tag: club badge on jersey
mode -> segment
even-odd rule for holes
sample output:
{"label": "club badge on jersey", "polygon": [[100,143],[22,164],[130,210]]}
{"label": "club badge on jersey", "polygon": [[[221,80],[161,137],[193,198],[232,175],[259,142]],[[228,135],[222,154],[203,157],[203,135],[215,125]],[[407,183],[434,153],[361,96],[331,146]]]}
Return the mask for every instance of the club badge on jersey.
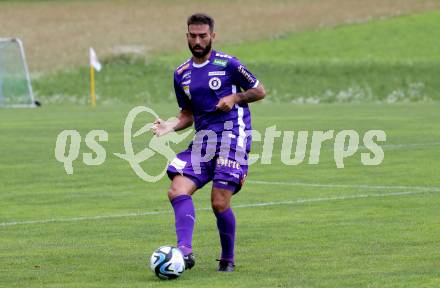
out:
{"label": "club badge on jersey", "polygon": [[221,86],[222,83],[220,79],[221,78],[215,77],[212,78],[211,77],[208,83],[209,87],[213,90],[218,90]]}

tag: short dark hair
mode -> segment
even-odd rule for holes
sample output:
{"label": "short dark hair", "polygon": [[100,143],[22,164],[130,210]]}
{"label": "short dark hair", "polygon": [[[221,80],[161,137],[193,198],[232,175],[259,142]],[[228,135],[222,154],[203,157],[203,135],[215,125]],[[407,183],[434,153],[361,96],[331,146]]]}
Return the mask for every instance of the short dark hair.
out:
{"label": "short dark hair", "polygon": [[187,24],[188,26],[194,24],[204,24],[209,25],[209,26],[211,33],[214,29],[214,19],[208,15],[203,13],[198,13],[191,15],[187,20]]}

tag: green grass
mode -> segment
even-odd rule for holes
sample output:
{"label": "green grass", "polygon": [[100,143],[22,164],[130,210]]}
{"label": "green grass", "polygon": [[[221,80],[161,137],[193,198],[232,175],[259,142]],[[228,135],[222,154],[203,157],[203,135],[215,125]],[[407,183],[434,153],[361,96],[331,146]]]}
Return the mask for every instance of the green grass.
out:
{"label": "green grass", "polygon": [[[438,287],[440,283],[438,240],[440,236],[439,213],[440,197],[439,158],[440,120],[438,104],[357,105],[353,104],[311,105],[252,105],[254,128],[262,132],[267,126],[276,125],[278,130],[332,130],[355,129],[361,136],[369,129],[383,129],[387,134],[384,162],[378,166],[361,166],[360,151],[345,161],[346,168],[337,170],[333,158],[332,141],[323,146],[320,165],[283,166],[279,160],[281,141],[275,141],[273,165],[253,165],[244,189],[233,200],[233,205],[364,195],[401,192],[421,192],[414,186],[437,187],[425,193],[392,196],[320,201],[235,209],[237,220],[237,272],[229,275],[215,273],[219,247],[214,217],[210,211],[198,211],[194,243],[198,264],[176,281],[159,281],[147,268],[148,257],[157,246],[174,243],[173,214],[165,193],[170,181],[164,179],[156,183],[146,183],[138,179],[127,163],[111,154],[123,151],[123,123],[131,105],[97,107],[55,106],[29,110],[2,110],[0,116],[1,153],[0,170],[0,223],[52,219],[64,219],[156,211],[165,211],[159,215],[4,226],[0,226],[0,287],[329,287]],[[79,159],[74,162],[74,175],[66,175],[62,165],[54,159],[55,138],[63,129],[77,129],[83,138],[91,129],[105,129],[109,134],[109,141],[103,144],[107,152],[107,160],[102,166],[87,166]],[[209,208],[209,186],[195,194],[196,208]],[[175,104],[154,104],[153,108],[163,117],[172,116],[176,110]],[[166,162],[157,154],[143,167],[151,172],[160,170]],[[355,185],[319,187],[291,182],[326,184]],[[262,145],[256,141],[252,153],[261,153]],[[254,181],[283,182],[288,184],[259,184]],[[176,150],[183,149],[186,144],[172,146]],[[390,187],[360,187],[359,184]],[[83,142],[81,152],[89,152]]]}
{"label": "green grass", "polygon": [[[134,104],[147,104],[164,118],[174,116],[177,110],[171,83],[172,69],[187,57],[187,52],[161,56],[151,62],[128,55],[104,59],[104,71],[97,74],[98,108],[88,108],[88,68],[81,68],[40,76],[33,83],[39,99],[46,105],[39,109],[1,109],[0,115],[0,287],[338,287],[438,287],[440,283],[438,240],[440,236],[439,213],[440,195],[440,158],[439,73],[440,11],[287,35],[282,38],[221,48],[243,60],[264,83],[268,91],[266,104],[252,104],[253,127],[263,133],[265,128],[274,125],[281,131],[301,131],[354,129],[362,137],[367,130],[382,129],[387,133],[384,162],[377,166],[362,166],[360,158],[363,148],[346,160],[344,169],[337,169],[333,157],[333,141],[324,142],[319,165],[304,164],[286,167],[280,160],[281,140],[276,140],[271,165],[253,164],[244,189],[232,200],[238,224],[236,249],[237,273],[225,275],[215,272],[219,243],[214,217],[210,211],[209,186],[196,193],[194,200],[198,209],[194,245],[197,261],[195,269],[187,272],[177,281],[159,281],[148,269],[149,256],[158,246],[175,243],[172,210],[166,196],[168,178],[152,184],[144,182],[137,177],[127,163],[112,154],[123,152],[123,128],[125,117]],[[107,152],[106,162],[99,166],[86,166],[82,161],[82,153],[73,164],[74,174],[68,176],[53,154],[58,133],[66,129],[77,129],[82,137],[81,153],[90,152],[84,142],[85,135],[94,128],[108,131],[109,141],[102,143]],[[162,156],[156,155],[142,165],[151,174],[162,170],[166,162]],[[135,141],[136,152],[146,145],[147,137]],[[296,105],[290,102],[329,102],[323,105]],[[262,153],[262,143],[255,141],[252,153]],[[152,120],[144,117],[135,122],[136,127]],[[421,102],[385,105],[374,102]],[[171,146],[177,151],[186,148],[186,143]],[[267,206],[244,206],[258,203],[273,203]],[[27,224],[11,224],[17,221],[32,221]],[[157,215],[135,215],[157,211]],[[108,218],[78,219],[97,216]]]}
{"label": "green grass", "polygon": [[[352,103],[377,102],[427,102],[440,100],[440,84],[438,80],[440,57],[440,11],[432,11],[421,14],[397,17],[388,19],[286,35],[278,39],[228,46],[221,46],[217,48],[240,58],[258,77],[266,86],[269,96],[267,101],[283,103],[318,103],[348,102]],[[181,53],[161,56],[152,61],[147,62],[143,59],[130,55],[123,55],[105,59],[104,68],[97,76],[97,92],[101,103],[153,103],[175,101],[172,89],[172,72],[175,67],[189,57],[188,50]],[[62,71],[37,78],[34,82],[35,90],[42,101],[48,103],[87,103],[88,85],[88,68],[80,68],[69,71]],[[186,43],[182,42],[182,47],[186,47]]]}

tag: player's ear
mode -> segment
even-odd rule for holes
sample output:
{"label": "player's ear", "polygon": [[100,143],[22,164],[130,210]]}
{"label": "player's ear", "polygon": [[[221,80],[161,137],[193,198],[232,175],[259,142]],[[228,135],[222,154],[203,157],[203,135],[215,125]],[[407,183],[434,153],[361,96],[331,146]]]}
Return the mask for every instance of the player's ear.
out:
{"label": "player's ear", "polygon": [[216,33],[215,32],[211,32],[211,39],[214,40],[216,35]]}

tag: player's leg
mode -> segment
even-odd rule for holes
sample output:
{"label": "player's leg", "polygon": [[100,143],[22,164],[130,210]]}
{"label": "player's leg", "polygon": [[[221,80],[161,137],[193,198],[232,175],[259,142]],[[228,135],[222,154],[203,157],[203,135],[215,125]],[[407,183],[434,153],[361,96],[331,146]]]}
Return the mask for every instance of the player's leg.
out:
{"label": "player's leg", "polygon": [[178,248],[179,247],[184,255],[186,269],[190,269],[194,266],[195,262],[194,256],[192,252],[192,241],[195,222],[195,211],[192,199],[192,195],[197,189],[201,188],[212,179],[207,175],[206,170],[205,163],[201,163],[202,165],[201,169],[202,173],[196,173],[193,168],[191,163],[191,149],[188,149],[178,154],[168,167],[167,173],[172,182],[168,192],[168,196],[173,207],[175,218],[175,224]]}
{"label": "player's leg", "polygon": [[231,200],[232,196],[240,191],[248,170],[246,163],[235,158],[235,153],[232,152],[229,158],[218,157],[216,161],[216,165],[214,173],[211,197],[212,208],[217,219],[217,225],[219,232],[220,240],[222,249],[218,271],[226,272],[230,272],[234,271],[235,261],[234,257],[235,235],[236,225],[235,216],[231,208]]}
{"label": "player's leg", "polygon": [[211,195],[211,200],[212,208],[217,219],[217,225],[219,232],[220,240],[222,249],[218,271],[227,272],[232,272],[234,269],[234,257],[235,235],[236,223],[234,214],[230,206],[231,199],[233,194],[236,190],[235,184],[222,181],[218,181],[214,180]]}
{"label": "player's leg", "polygon": [[195,222],[195,210],[191,195],[196,191],[197,188],[194,182],[187,177],[179,175],[174,176],[168,192],[168,196],[173,208],[175,217],[175,227],[177,239],[177,245],[184,255],[187,269],[191,269],[195,263],[192,251],[192,241]]}

